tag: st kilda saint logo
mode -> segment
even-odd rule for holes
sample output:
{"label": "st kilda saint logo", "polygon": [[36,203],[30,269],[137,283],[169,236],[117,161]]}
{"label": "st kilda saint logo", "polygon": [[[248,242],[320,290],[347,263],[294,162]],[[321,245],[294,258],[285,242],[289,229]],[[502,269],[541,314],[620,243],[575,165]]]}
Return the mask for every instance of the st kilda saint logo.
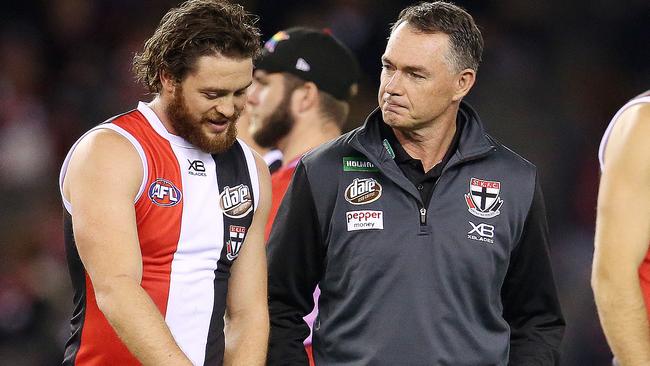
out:
{"label": "st kilda saint logo", "polygon": [[371,203],[379,199],[382,193],[382,186],[373,178],[355,178],[351,184],[346,189],[344,195],[346,200],[353,205],[359,205]]}
{"label": "st kilda saint logo", "polygon": [[237,258],[244,241],[246,231],[245,227],[233,225],[229,225],[229,239],[226,243],[227,249],[226,257],[231,261]]}
{"label": "st kilda saint logo", "polygon": [[500,214],[500,209],[504,201],[500,197],[500,182],[483,180],[475,178],[470,178],[470,189],[469,193],[465,194],[465,199],[468,206],[468,211],[475,216],[483,218],[492,218]]}
{"label": "st kilda saint logo", "polygon": [[231,218],[241,218],[246,216],[253,208],[253,204],[249,187],[243,184],[239,185],[231,188],[231,187],[226,186],[220,196],[220,205],[225,215]]}

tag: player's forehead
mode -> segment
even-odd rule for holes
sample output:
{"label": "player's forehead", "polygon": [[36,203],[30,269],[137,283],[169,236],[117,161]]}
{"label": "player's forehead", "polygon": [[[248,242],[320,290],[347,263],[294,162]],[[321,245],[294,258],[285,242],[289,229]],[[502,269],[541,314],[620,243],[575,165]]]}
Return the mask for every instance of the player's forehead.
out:
{"label": "player's forehead", "polygon": [[196,59],[191,72],[187,74],[184,82],[190,85],[201,88],[215,88],[235,91],[244,88],[250,84],[252,80],[253,63],[251,58],[238,58],[228,57],[218,54],[201,56]]}

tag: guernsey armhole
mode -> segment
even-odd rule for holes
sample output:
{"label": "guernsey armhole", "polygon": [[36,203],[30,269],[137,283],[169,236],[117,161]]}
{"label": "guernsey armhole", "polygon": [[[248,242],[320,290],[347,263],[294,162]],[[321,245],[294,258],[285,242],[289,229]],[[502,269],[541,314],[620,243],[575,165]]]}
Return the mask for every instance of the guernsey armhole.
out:
{"label": "guernsey armhole", "polygon": [[251,182],[253,192],[254,202],[254,210],[256,211],[260,199],[259,194],[260,194],[259,179],[256,160],[252,151],[250,147],[239,138],[237,140],[242,148],[244,153]]}
{"label": "guernsey armhole", "polygon": [[610,122],[604,134],[599,147],[598,153],[598,157],[600,165],[601,172],[604,172],[605,154],[606,146],[612,131],[618,119],[624,111],[633,106],[638,104],[645,103],[650,103],[650,96],[645,96],[640,98],[634,99],[629,102],[619,109]]}
{"label": "guernsey armhole", "polygon": [[143,177],[137,194],[134,200],[134,204],[139,200],[144,191],[148,176],[148,166],[146,156],[139,142],[128,132],[122,128],[111,123],[107,123],[98,126],[90,130],[80,137],[74,144],[66,156],[61,169],[59,177],[59,189],[63,204],[67,212],[72,216],[72,206],[68,199],[65,197],[63,189],[63,184],[70,160],[74,151],[80,142],[89,134],[94,131],[101,129],[109,129],[118,133],[127,139],[134,147],[138,153],[143,167]]}

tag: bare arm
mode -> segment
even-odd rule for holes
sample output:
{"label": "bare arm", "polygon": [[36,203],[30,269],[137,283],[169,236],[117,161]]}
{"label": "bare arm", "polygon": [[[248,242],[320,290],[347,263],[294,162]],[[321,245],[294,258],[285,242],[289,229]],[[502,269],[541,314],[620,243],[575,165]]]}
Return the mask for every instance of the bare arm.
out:
{"label": "bare arm", "polygon": [[271,201],[270,177],[265,162],[255,153],[258,173],[260,180],[260,198],[258,207],[238,258],[232,266],[227,299],[226,324],[225,330],[226,344],[224,359],[224,365],[265,365],[269,331],[269,322],[267,292],[267,275],[264,236],[264,230],[267,219]]}
{"label": "bare arm", "polygon": [[608,142],[600,185],[592,278],[592,285],[599,314],[605,334],[613,352],[622,366],[650,365],[650,326],[639,282],[638,269],[646,254],[650,243],[650,145],[648,141],[650,134],[650,105],[643,104],[629,108],[623,113],[614,128]]}
{"label": "bare arm", "polygon": [[98,130],[87,136],[74,151],[64,182],[64,193],[71,203],[73,212],[72,218],[76,245],[81,259],[93,285],[98,307],[132,354],[144,365],[191,365],[174,340],[161,314],[151,299],[141,286],[142,261],[137,232],[134,205],[134,200],[140,186],[143,174],[142,164],[136,151],[126,139],[111,130]]}

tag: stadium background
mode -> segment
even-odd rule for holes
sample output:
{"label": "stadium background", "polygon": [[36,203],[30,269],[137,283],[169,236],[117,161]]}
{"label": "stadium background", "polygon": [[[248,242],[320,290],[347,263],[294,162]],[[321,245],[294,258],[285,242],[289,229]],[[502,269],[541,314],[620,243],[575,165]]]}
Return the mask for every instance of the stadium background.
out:
{"label": "stadium background", "polygon": [[[68,320],[72,300],[62,239],[61,206],[57,191],[57,174],[66,150],[85,130],[111,116],[135,107],[137,101],[149,98],[140,87],[134,85],[129,63],[166,10],[180,1],[128,0],[32,0],[2,2],[0,21],[0,365],[59,365],[64,344],[69,331]],[[568,325],[563,350],[563,365],[608,365],[610,355],[599,326],[589,283],[598,177],[597,146],[605,126],[618,107],[629,98],[650,87],[650,1],[572,0],[560,1],[504,0],[496,1],[457,1],[471,12],[484,33],[486,48],[477,83],[467,99],[480,113],[490,133],[540,167],[551,226],[553,265]],[[408,1],[348,0],[320,1],[250,1],[241,2],[247,9],[261,16],[260,25],[266,40],[278,30],[297,24],[328,28],[354,50],[361,63],[364,75],[359,95],[354,99],[348,129],[358,126],[369,111],[375,107],[381,56],[389,25]]]}

